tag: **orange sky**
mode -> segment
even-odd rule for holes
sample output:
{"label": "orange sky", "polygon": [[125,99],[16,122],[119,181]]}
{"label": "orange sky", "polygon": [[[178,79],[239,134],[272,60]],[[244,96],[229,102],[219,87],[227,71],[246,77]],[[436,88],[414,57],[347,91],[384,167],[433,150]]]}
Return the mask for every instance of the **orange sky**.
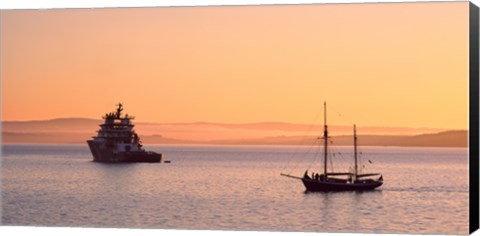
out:
{"label": "orange sky", "polygon": [[116,102],[123,101],[127,113],[144,122],[191,122],[202,121],[232,123],[275,121],[310,124],[322,109],[324,99],[328,102],[331,122],[338,125],[356,123],[361,126],[425,127],[448,129],[468,129],[468,2],[432,3],[336,4],[284,6],[194,7],[118,9],[46,10],[1,11],[1,38],[2,120],[31,120],[64,117],[82,117],[97,118],[113,109]]}

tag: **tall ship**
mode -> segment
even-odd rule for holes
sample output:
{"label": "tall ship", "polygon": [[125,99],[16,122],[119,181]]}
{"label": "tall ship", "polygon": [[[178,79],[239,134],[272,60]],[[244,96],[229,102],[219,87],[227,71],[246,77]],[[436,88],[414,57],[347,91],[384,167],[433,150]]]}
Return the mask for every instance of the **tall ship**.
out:
{"label": "tall ship", "polygon": [[304,173],[303,177],[299,177],[281,173],[282,176],[300,179],[303,183],[307,191],[315,192],[328,191],[357,191],[372,190],[379,187],[383,184],[383,176],[379,173],[359,173],[359,167],[357,149],[357,142],[356,127],[354,124],[353,131],[354,150],[353,159],[353,168],[351,172],[329,172],[328,169],[329,152],[328,148],[330,139],[326,119],[326,103],[324,103],[324,130],[322,139],[323,139],[324,150],[323,157],[323,173],[311,174],[313,175],[309,177],[308,170]]}
{"label": "tall ship", "polygon": [[93,156],[93,161],[98,162],[112,163],[133,162],[162,162],[162,154],[144,150],[138,135],[134,130],[133,117],[126,114],[122,117],[123,106],[120,102],[117,106],[116,111],[105,114],[102,118],[104,119],[104,123],[100,124],[100,128],[97,133],[91,140],[87,140],[87,143]]}

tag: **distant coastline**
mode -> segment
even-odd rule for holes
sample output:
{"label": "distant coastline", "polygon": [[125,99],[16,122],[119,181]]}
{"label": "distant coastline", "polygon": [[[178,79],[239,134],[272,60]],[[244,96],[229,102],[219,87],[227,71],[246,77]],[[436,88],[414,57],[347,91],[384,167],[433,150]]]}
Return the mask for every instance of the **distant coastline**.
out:
{"label": "distant coastline", "polygon": [[[312,145],[320,135],[321,125],[292,124],[277,122],[269,122],[246,124],[221,124],[201,122],[193,123],[161,124],[139,122],[137,127],[144,144],[183,144],[236,145]],[[95,135],[100,120],[80,118],[68,118],[40,121],[2,121],[2,128],[3,144],[83,144],[88,139]],[[364,127],[359,137],[360,145],[365,146],[431,147],[468,147],[468,132],[464,130],[444,130],[425,128],[418,129],[414,128],[384,127]],[[351,127],[346,126],[331,126],[332,133],[337,134],[332,136],[332,145],[343,146],[349,146],[354,143],[350,134]],[[307,135],[305,130],[310,130]]]}

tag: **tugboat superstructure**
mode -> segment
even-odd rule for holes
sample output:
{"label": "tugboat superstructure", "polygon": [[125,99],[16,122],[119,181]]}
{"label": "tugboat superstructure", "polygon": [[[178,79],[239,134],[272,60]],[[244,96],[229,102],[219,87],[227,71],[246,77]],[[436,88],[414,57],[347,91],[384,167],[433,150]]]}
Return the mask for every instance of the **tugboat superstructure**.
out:
{"label": "tugboat superstructure", "polygon": [[123,162],[161,162],[162,158],[161,154],[153,152],[145,151],[142,146],[139,136],[134,130],[133,117],[126,114],[122,118],[123,105],[119,103],[115,112],[108,113],[103,117],[104,123],[100,125],[100,130],[97,131],[97,136],[92,137],[93,139],[87,141],[95,162],[106,162],[110,163]]}

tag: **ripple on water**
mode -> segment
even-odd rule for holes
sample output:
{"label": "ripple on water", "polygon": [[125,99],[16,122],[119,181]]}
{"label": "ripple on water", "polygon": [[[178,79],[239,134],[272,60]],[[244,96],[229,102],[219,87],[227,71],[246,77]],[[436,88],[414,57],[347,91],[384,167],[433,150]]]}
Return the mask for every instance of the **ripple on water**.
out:
{"label": "ripple on water", "polygon": [[[364,148],[363,153],[373,153],[371,159],[384,175],[385,183],[379,190],[370,192],[306,193],[300,181],[279,176],[298,148],[272,147],[205,147],[159,146],[154,148],[162,151],[173,162],[167,165],[157,164],[109,165],[90,162],[89,150],[82,146],[39,147],[35,146],[5,146],[2,171],[2,224],[14,225],[84,226],[201,229],[280,230],[289,231],[344,232],[413,233],[465,234],[468,230],[468,194],[467,157],[464,149],[376,148]],[[301,175],[312,160],[311,156],[300,152],[308,150],[300,148],[299,168],[289,170],[292,174]]]}

